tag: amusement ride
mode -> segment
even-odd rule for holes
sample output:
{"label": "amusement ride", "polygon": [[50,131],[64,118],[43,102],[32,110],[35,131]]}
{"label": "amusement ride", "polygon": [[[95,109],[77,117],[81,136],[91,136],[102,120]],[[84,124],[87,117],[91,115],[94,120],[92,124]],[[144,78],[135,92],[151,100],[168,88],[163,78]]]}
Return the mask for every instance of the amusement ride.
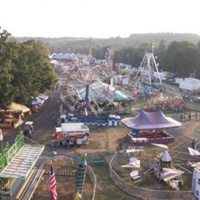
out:
{"label": "amusement ride", "polygon": [[147,48],[145,54],[139,67],[138,68],[135,78],[136,84],[140,84],[149,86],[160,89],[162,88],[162,78],[161,73],[160,73],[158,68],[159,64],[157,63],[154,55],[154,51],[153,48]]}

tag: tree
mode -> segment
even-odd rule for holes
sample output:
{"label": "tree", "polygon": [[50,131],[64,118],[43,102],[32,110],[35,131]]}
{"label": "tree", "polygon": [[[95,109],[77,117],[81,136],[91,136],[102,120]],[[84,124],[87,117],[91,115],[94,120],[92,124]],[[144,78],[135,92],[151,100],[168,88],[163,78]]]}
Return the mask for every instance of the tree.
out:
{"label": "tree", "polygon": [[165,64],[165,56],[167,51],[168,45],[166,41],[165,40],[161,40],[158,47],[155,52],[155,54],[157,57],[157,61],[159,64],[159,68],[163,70],[167,70],[167,68]]}
{"label": "tree", "polygon": [[169,46],[166,53],[166,65],[169,71],[176,73],[181,77],[186,77],[188,76],[196,70],[199,62],[199,58],[198,49],[194,44],[188,41],[184,41],[180,42],[172,42]]}
{"label": "tree", "polygon": [[22,43],[20,43],[13,41],[8,42],[8,38],[10,34],[5,30],[0,33],[0,88],[0,107],[5,108],[10,102],[15,101],[20,103],[28,101],[32,96],[34,97],[40,93],[46,92],[46,90],[54,88],[57,81],[57,76],[48,58],[49,52],[45,45],[41,42],[37,42],[33,40]]}
{"label": "tree", "polygon": [[37,95],[44,92],[48,89],[50,89],[54,87],[57,80],[57,78],[52,66],[49,61],[48,55],[48,51],[42,43],[32,40],[27,42],[16,45],[16,47],[18,56],[17,58],[12,60],[13,62],[15,67],[13,68],[12,72],[15,78],[13,79],[12,84],[15,85],[15,89],[18,91],[15,95],[15,100],[18,102],[24,102],[28,101],[33,95],[33,97]]}
{"label": "tree", "polygon": [[1,31],[1,28],[0,31],[0,64],[1,62],[0,67],[0,106],[1,108],[5,108],[7,104],[9,104],[12,100],[13,99],[12,88],[13,88],[11,82],[13,78],[13,76],[10,72],[12,67],[11,58],[11,53],[12,49],[11,45],[12,44],[7,42],[7,38],[9,37],[10,33],[9,33],[5,30]]}

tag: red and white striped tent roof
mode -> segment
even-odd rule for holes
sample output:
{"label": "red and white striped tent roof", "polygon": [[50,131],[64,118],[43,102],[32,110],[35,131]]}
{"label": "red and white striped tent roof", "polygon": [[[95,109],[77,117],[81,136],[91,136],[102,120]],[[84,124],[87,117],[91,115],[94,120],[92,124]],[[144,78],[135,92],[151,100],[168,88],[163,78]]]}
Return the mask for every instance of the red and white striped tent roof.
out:
{"label": "red and white striped tent roof", "polygon": [[162,129],[173,128],[178,127],[182,125],[182,123],[175,120],[170,117],[166,117],[161,110],[159,110],[155,112],[146,112],[142,110],[143,111],[140,111],[138,115],[134,117],[130,118],[125,118],[120,121],[127,127],[131,129],[138,130],[147,130]]}

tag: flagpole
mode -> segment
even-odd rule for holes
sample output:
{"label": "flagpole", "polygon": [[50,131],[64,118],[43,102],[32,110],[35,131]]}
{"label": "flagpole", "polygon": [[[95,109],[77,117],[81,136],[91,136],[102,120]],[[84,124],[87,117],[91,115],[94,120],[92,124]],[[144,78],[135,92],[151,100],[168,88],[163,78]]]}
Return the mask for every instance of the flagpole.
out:
{"label": "flagpole", "polygon": [[[50,164],[53,168],[53,159],[51,157]],[[54,199],[52,192],[51,193],[51,200],[55,200]]]}
{"label": "flagpole", "polygon": [[51,199],[53,200],[57,200],[57,198],[58,200],[57,195],[56,180],[55,175],[53,168],[53,159],[51,156],[50,165],[50,177],[49,179],[50,183],[50,187]]}

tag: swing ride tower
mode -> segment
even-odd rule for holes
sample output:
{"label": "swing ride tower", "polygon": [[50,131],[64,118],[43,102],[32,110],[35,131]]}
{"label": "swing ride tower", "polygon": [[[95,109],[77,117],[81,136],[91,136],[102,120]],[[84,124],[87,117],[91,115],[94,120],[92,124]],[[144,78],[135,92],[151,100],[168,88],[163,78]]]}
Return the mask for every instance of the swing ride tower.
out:
{"label": "swing ride tower", "polygon": [[141,84],[150,86],[158,88],[162,88],[162,81],[160,73],[158,69],[159,64],[155,62],[157,61],[156,60],[154,56],[154,51],[152,47],[151,49],[147,49],[140,65],[137,72],[135,79],[138,84]]}

